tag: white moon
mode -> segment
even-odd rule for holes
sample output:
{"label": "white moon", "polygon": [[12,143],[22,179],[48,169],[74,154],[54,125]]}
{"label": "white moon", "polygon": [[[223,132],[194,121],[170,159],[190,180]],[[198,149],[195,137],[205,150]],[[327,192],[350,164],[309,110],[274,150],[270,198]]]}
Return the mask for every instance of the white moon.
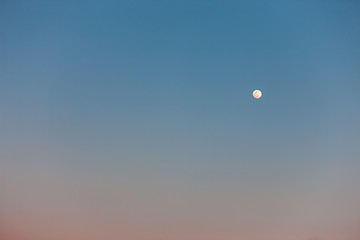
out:
{"label": "white moon", "polygon": [[255,90],[253,93],[253,97],[257,99],[261,98],[262,94],[263,93],[259,90]]}

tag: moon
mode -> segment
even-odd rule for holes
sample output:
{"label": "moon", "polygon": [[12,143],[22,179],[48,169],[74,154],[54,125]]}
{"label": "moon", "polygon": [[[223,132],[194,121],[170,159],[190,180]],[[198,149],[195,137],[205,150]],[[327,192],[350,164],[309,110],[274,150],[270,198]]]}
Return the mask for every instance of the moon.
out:
{"label": "moon", "polygon": [[254,92],[253,90],[253,96],[256,100],[257,99],[261,98],[262,94],[263,93],[259,90],[255,90]]}

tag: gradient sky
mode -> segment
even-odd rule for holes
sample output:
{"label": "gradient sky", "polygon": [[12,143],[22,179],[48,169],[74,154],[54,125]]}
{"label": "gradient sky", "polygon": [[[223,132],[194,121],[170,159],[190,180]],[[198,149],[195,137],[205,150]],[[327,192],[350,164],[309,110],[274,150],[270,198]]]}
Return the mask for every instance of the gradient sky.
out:
{"label": "gradient sky", "polygon": [[[89,1],[1,0],[0,5],[0,238],[6,240],[286,240],[306,240],[310,238],[333,240],[358,240],[360,235],[360,90],[360,3],[354,0],[276,1],[135,1]],[[263,97],[256,101],[251,95],[254,89],[262,89]]]}

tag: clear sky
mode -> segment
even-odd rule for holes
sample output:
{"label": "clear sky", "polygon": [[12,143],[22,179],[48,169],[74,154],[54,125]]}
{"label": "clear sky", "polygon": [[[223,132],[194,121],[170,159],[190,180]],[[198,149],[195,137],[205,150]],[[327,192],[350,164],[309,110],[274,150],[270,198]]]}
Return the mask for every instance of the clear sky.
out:
{"label": "clear sky", "polygon": [[[202,1],[198,0],[170,1],[110,1],[89,1],[1,0],[0,5],[0,235],[6,240],[296,240],[312,238],[334,240],[359,240],[360,219],[360,48],[360,2],[355,0],[275,1]],[[259,88],[263,94],[261,99],[254,99],[251,92]]]}

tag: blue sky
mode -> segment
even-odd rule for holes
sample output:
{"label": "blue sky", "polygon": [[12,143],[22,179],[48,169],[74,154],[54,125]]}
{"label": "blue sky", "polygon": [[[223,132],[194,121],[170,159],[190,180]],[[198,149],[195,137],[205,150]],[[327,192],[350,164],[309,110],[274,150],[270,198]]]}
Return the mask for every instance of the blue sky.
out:
{"label": "blue sky", "polygon": [[[160,196],[180,188],[186,200],[195,193],[184,191],[193,184],[206,191],[197,198],[205,201],[207,193],[212,194],[245,185],[255,189],[274,188],[279,201],[287,204],[287,189],[304,189],[315,187],[313,191],[319,192],[329,181],[344,187],[347,200],[353,192],[360,199],[359,189],[360,99],[358,92],[360,85],[360,4],[354,1],[118,1],[18,1],[0,2],[0,147],[2,163],[6,168],[10,188],[33,175],[41,176],[58,175],[60,180],[101,179],[114,175],[112,179],[115,183],[118,175],[125,181],[140,178],[152,183],[145,188],[157,190]],[[137,189],[145,199],[148,193],[139,191],[146,185],[126,185],[126,190],[113,189],[110,183],[100,181],[102,188],[121,193]],[[321,199],[338,192],[336,188],[320,191]],[[263,97],[257,101],[251,95],[254,89],[262,89]],[[223,207],[233,196],[224,194],[217,206]],[[272,194],[264,192],[248,197],[256,201],[260,196]],[[350,204],[354,216],[360,213],[360,209]],[[309,191],[299,192],[298,196],[310,196]],[[151,204],[140,205],[144,211],[151,208]],[[164,181],[168,183],[158,189],[159,183]],[[317,205],[308,203],[309,210]],[[91,184],[84,180],[84,187]]]}

